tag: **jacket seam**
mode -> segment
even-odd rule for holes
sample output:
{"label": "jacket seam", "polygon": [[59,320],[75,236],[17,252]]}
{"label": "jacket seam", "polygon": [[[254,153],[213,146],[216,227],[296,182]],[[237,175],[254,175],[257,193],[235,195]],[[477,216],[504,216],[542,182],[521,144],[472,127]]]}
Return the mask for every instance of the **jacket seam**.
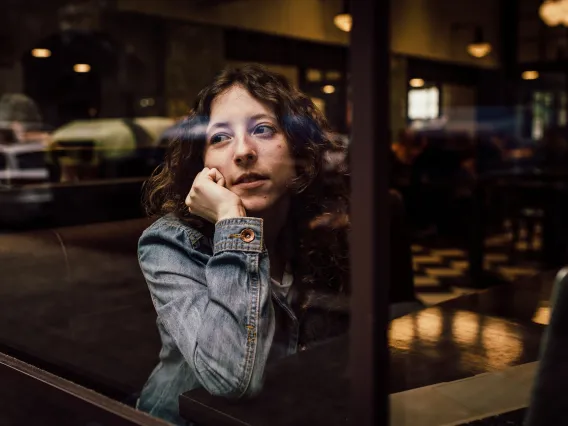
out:
{"label": "jacket seam", "polygon": [[243,396],[250,385],[254,371],[254,365],[256,357],[256,351],[258,344],[257,337],[259,304],[260,302],[260,286],[258,274],[258,264],[259,262],[258,255],[252,256],[253,270],[251,273],[251,283],[252,289],[249,302],[249,324],[246,324],[247,330],[246,338],[247,338],[245,354],[245,366],[244,364],[245,374],[243,378],[242,376],[240,387],[240,396]]}

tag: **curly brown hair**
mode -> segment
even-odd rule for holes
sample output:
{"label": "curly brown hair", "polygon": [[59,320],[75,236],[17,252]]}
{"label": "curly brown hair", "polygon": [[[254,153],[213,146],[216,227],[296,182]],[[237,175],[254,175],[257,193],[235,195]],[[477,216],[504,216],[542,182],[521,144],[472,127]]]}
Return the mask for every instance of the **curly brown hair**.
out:
{"label": "curly brown hair", "polygon": [[289,250],[290,262],[297,280],[303,283],[303,290],[314,289],[319,291],[348,292],[349,277],[347,235],[348,229],[348,181],[343,171],[326,169],[326,152],[345,149],[331,132],[324,116],[307,96],[293,87],[284,77],[254,64],[223,70],[212,83],[200,92],[190,114],[177,125],[169,142],[164,162],[145,184],[144,203],[149,216],[160,216],[172,213],[182,220],[201,229],[204,234],[211,236],[214,229],[213,225],[189,213],[184,201],[196,176],[204,167],[203,158],[206,141],[205,129],[209,119],[213,101],[230,88],[237,85],[245,89],[256,99],[272,109],[289,144],[296,168],[296,177],[291,185],[291,204],[287,225],[289,235],[293,235]]}

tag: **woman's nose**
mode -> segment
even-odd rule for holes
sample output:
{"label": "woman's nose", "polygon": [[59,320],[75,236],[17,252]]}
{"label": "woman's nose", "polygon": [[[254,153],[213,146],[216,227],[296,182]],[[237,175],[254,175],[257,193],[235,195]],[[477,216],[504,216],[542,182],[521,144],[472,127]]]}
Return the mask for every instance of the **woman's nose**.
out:
{"label": "woman's nose", "polygon": [[236,164],[240,165],[244,165],[249,164],[255,162],[257,158],[257,154],[253,142],[252,144],[247,135],[239,138],[236,142],[236,147],[234,156],[234,160]]}

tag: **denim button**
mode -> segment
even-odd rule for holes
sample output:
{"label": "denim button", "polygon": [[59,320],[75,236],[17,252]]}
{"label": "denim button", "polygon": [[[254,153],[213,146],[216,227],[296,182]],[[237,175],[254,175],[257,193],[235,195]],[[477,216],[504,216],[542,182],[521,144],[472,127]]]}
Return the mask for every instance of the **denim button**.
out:
{"label": "denim button", "polygon": [[241,240],[247,243],[248,243],[252,242],[255,238],[255,234],[253,230],[248,228],[241,231],[240,236]]}

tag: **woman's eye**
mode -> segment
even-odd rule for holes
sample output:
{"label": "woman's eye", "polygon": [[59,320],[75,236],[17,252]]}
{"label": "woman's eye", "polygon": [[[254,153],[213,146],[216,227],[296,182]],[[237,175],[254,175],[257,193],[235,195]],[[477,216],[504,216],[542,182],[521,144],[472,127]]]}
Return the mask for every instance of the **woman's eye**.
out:
{"label": "woman's eye", "polygon": [[276,133],[276,129],[274,127],[267,125],[259,125],[253,130],[253,134],[257,136],[266,137],[271,137]]}
{"label": "woman's eye", "polygon": [[210,143],[213,144],[214,144],[226,141],[227,140],[231,137],[225,134],[215,134],[217,135],[213,135],[210,139]]}

